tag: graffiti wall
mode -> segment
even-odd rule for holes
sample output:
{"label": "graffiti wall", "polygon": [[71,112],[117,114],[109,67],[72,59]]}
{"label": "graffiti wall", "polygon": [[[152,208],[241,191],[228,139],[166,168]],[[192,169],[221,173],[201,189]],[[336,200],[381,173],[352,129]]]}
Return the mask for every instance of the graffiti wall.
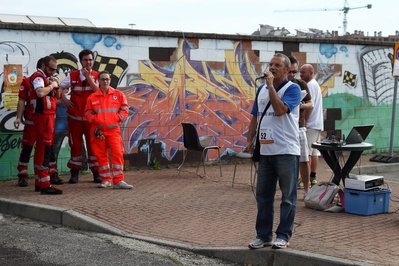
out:
{"label": "graffiti wall", "polygon": [[[275,41],[246,38],[242,40],[238,36],[206,38],[202,36],[158,33],[129,35],[97,30],[92,33],[61,31],[0,29],[0,81],[2,85],[0,97],[0,167],[5,170],[0,173],[0,178],[15,176],[21,144],[23,126],[15,129],[13,124],[16,114],[17,91],[7,89],[8,76],[13,73],[12,65],[20,66],[19,78],[31,75],[35,70],[37,60],[46,55],[53,55],[58,61],[57,73],[61,81],[71,71],[80,67],[77,56],[82,49],[91,49],[95,54],[94,70],[108,70],[112,75],[111,86],[116,87],[126,95],[130,108],[129,116],[123,127],[123,136],[126,166],[139,167],[149,166],[154,159],[165,165],[177,165],[181,162],[183,145],[181,122],[192,122],[203,140],[222,147],[222,158],[228,158],[245,147],[251,109],[257,88],[260,84],[255,79],[263,73],[274,53],[279,52],[295,56],[300,64],[311,63],[316,71],[316,79],[321,86],[325,113],[325,135],[334,131],[348,133],[352,125],[375,124],[374,129],[367,140],[375,145],[375,151],[387,151],[389,146],[394,80],[392,76],[393,47],[323,43],[308,43],[298,40],[287,43],[283,40]],[[68,171],[66,165],[69,155],[67,124],[65,119],[65,108],[59,107],[56,128],[59,139],[58,164],[61,171]],[[217,160],[217,153],[209,152],[208,159]]]}

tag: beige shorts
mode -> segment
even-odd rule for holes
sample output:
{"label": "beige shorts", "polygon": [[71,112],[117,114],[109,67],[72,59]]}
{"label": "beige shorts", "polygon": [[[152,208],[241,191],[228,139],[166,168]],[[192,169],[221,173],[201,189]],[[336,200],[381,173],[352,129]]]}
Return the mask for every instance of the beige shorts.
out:
{"label": "beige shorts", "polygon": [[319,150],[317,149],[312,148],[311,145],[316,142],[320,142],[321,130],[319,130],[307,128],[307,129],[306,133],[307,137],[309,152],[309,156],[319,156],[321,155]]}
{"label": "beige shorts", "polygon": [[307,142],[306,129],[305,127],[300,127],[299,130],[300,151],[300,162],[308,162],[309,160],[308,146]]}

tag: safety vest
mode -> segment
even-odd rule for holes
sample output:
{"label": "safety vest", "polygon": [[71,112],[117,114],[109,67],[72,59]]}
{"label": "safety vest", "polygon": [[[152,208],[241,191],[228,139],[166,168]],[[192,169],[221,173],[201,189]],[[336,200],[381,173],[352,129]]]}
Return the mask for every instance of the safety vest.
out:
{"label": "safety vest", "polygon": [[[88,97],[94,92],[91,88],[89,84],[86,80],[82,81],[80,79],[80,70],[75,70],[70,73],[70,82],[71,86],[70,101],[75,105],[68,107],[67,111],[68,117],[72,118],[72,119],[81,121],[85,120],[84,117],[84,111],[87,100]],[[91,76],[92,80],[96,83],[98,78],[98,72],[91,70]]]}
{"label": "safety vest", "polygon": [[[33,116],[37,115],[38,114],[45,114],[50,115],[55,114],[56,106],[56,97],[55,99],[56,94],[55,90],[50,91],[47,95],[41,98],[38,97],[32,85],[31,89],[30,102],[34,107],[34,111]],[[44,87],[50,86],[47,78],[42,72],[38,71],[31,76],[31,84],[34,79],[38,78],[42,78],[44,81]]]}

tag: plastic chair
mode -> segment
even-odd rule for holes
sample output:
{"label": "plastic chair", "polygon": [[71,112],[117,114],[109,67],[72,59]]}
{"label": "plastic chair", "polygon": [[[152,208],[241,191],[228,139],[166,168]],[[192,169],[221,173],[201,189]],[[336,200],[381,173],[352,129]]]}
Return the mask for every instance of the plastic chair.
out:
{"label": "plastic chair", "polygon": [[202,153],[197,168],[196,173],[198,176],[198,170],[202,160],[202,162],[204,169],[204,174],[206,174],[205,165],[206,156],[206,152],[211,149],[216,149],[218,150],[219,160],[220,176],[222,176],[222,172],[220,158],[220,148],[222,147],[215,145],[203,145],[200,141],[197,131],[194,125],[190,123],[181,123],[181,124],[183,128],[183,137],[184,147],[186,148],[183,152],[183,160],[181,164],[178,168],[179,172],[183,165],[187,156],[187,154],[189,150],[195,151],[199,151]]}
{"label": "plastic chair", "polygon": [[[247,159],[251,160],[251,165],[250,182],[252,187],[254,187],[257,174],[257,169],[256,162],[253,162],[251,158],[252,158],[252,154],[247,152],[239,152],[235,154],[236,160],[235,158],[235,163],[233,176],[232,181],[232,187],[234,187],[234,183],[235,179],[237,164],[239,159]],[[253,166],[255,169],[254,180],[252,177]]]}

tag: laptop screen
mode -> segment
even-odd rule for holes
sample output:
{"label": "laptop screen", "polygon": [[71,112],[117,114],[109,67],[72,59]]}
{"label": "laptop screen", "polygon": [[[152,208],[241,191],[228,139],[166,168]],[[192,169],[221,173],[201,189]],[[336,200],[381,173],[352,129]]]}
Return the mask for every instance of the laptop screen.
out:
{"label": "laptop screen", "polygon": [[361,126],[355,126],[353,127],[345,141],[346,141],[346,144],[351,144],[360,143],[364,141],[367,137],[374,126],[375,125],[365,125]]}

